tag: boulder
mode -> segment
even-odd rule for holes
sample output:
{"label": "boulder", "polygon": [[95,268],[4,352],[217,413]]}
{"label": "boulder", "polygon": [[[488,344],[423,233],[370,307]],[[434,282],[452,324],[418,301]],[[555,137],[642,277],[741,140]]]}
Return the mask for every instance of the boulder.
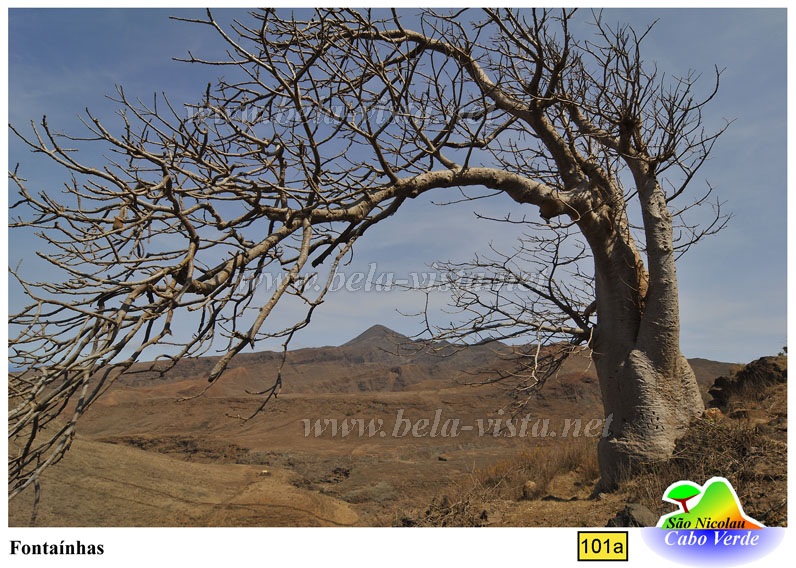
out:
{"label": "boulder", "polygon": [[635,503],[628,503],[622,511],[618,512],[616,516],[608,521],[606,527],[652,527],[656,526],[659,519],[651,510],[643,505]]}
{"label": "boulder", "polygon": [[522,488],[521,495],[521,499],[529,500],[534,498],[537,493],[537,483],[533,481],[529,480],[524,483]]}
{"label": "boulder", "polygon": [[708,405],[726,411],[730,398],[734,395],[739,395],[743,399],[748,398],[748,393],[753,393],[771,385],[787,382],[787,359],[783,357],[763,357],[746,365],[731,377],[722,376],[717,378],[708,392],[713,399]]}

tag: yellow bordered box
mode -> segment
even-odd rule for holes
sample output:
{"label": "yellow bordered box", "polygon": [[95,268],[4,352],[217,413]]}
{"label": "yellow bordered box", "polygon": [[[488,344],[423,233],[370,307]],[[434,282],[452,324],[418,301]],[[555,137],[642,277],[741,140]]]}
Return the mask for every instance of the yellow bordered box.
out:
{"label": "yellow bordered box", "polygon": [[628,531],[578,531],[578,561],[628,561]]}

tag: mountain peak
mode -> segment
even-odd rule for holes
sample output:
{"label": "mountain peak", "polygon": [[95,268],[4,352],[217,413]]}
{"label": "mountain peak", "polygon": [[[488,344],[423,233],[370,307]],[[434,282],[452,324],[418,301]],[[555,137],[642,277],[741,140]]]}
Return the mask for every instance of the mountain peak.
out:
{"label": "mountain peak", "polygon": [[387,342],[393,345],[397,345],[412,342],[409,338],[394,331],[382,325],[377,324],[372,326],[353,339],[343,344],[343,346],[351,346],[365,344],[379,344]]}

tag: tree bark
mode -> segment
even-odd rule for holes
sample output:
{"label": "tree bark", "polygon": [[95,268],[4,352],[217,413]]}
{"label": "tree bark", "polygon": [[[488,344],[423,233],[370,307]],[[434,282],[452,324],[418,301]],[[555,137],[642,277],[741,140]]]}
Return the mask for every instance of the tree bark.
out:
{"label": "tree bark", "polygon": [[607,346],[596,364],[602,393],[606,420],[610,420],[608,436],[599,440],[598,457],[601,474],[600,489],[609,490],[615,488],[624,475],[632,474],[633,468],[643,464],[670,458],[677,440],[684,435],[691,421],[703,413],[704,407],[694,374],[687,360],[678,351],[672,354],[671,361],[674,372],[664,371],[654,364],[649,353],[657,348],[642,341],[628,349],[623,346]]}

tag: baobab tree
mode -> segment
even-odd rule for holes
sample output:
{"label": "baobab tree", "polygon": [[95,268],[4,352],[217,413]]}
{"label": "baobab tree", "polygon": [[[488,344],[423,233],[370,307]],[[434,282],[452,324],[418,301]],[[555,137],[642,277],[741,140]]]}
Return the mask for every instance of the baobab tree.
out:
{"label": "baobab tree", "polygon": [[[591,349],[612,431],[598,446],[604,487],[611,487],[625,467],[670,456],[676,440],[704,409],[693,372],[680,350],[676,256],[724,223],[721,212],[702,230],[681,221],[683,212],[705,202],[711,189],[678,206],[721,131],[706,132],[701,113],[718,89],[718,73],[700,97],[695,75],[669,79],[641,58],[645,30],[606,25],[599,14],[492,9],[446,13],[328,9],[301,18],[278,10],[263,10],[222,26],[210,11],[202,18],[184,20],[219,36],[228,49],[218,58],[188,53],[183,60],[224,74],[188,105],[175,105],[162,95],[145,104],[117,88],[121,122],[113,127],[86,111],[84,133],[59,134],[47,120],[11,130],[32,149],[62,166],[69,175],[61,195],[28,187],[22,165],[9,172],[18,194],[12,207],[11,230],[38,232],[41,258],[64,275],[59,281],[31,282],[23,265],[11,271],[30,302],[11,317],[10,360],[16,371],[9,380],[10,494],[18,494],[64,454],[74,435],[77,419],[121,373],[140,369],[139,360],[149,357],[162,373],[181,359],[224,345],[225,352],[208,377],[211,386],[238,352],[272,336],[288,340],[308,323],[325,296],[333,272],[370,227],[400,213],[402,203],[431,191],[467,198],[477,191],[507,194],[522,218],[539,215],[518,253],[486,263],[504,274],[518,262],[545,262],[550,268],[543,283],[519,281],[524,300],[499,295],[491,304],[460,294],[460,301],[480,315],[469,321],[467,331],[499,338],[518,330]],[[291,294],[307,307],[294,324],[276,330],[271,323],[275,305]],[[285,274],[264,298],[253,283],[265,272]],[[101,146],[106,162],[86,163],[72,147]],[[321,269],[328,277],[320,290],[306,286],[308,277]],[[282,386],[279,375],[260,392],[264,404]],[[535,387],[544,381],[539,357],[530,358]],[[559,276],[574,265],[581,284],[567,285]],[[177,320],[195,326],[188,336],[172,328]],[[573,25],[591,18],[584,37],[574,34]],[[574,255],[562,244],[574,238],[583,246]]]}

